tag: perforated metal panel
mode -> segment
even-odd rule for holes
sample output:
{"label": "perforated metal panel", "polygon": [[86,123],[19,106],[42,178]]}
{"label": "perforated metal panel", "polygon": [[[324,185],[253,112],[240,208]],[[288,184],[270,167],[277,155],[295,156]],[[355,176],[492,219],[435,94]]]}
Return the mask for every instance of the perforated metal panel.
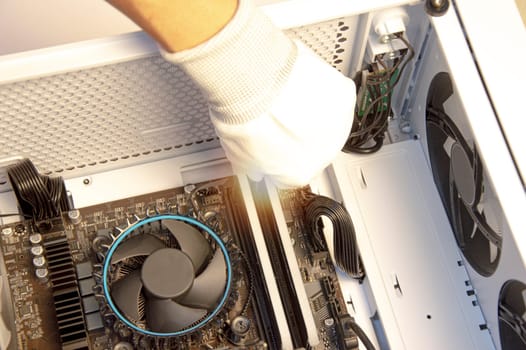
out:
{"label": "perforated metal panel", "polygon": [[[81,173],[86,173],[190,153],[219,146],[218,140],[208,116],[208,108],[202,95],[186,74],[176,66],[163,60],[158,54],[146,58],[24,81],[0,85],[0,159],[16,156],[29,157],[43,173],[61,173],[65,176]],[[303,41],[327,61],[345,74],[349,59],[348,49],[357,21],[350,19],[338,19],[331,21],[289,30],[290,35]]]}

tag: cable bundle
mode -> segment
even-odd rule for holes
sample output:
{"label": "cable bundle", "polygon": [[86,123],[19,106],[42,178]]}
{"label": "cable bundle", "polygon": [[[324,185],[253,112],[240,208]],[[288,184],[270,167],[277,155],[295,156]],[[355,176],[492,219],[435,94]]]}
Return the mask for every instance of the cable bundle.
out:
{"label": "cable bundle", "polygon": [[400,57],[393,61],[393,66],[389,67],[381,58],[378,58],[378,64],[383,68],[375,72],[368,73],[362,78],[361,86],[362,98],[358,101],[356,114],[352,129],[348,139],[343,149],[344,152],[362,153],[363,154],[376,152],[382,147],[388,124],[388,119],[390,112],[391,100],[393,89],[397,84],[407,64],[414,57],[414,51],[410,44],[403,36],[403,34],[398,34],[395,39],[403,41],[408,50]]}
{"label": "cable bundle", "polygon": [[306,197],[305,213],[307,228],[316,241],[320,241],[323,234],[320,222],[323,216],[327,217],[332,223],[334,234],[333,238],[334,252],[334,257],[336,265],[350,276],[361,280],[365,275],[358,248],[356,241],[355,231],[351,217],[343,205],[327,197],[315,195],[309,192]]}
{"label": "cable bundle", "polygon": [[69,210],[66,191],[62,177],[51,178],[47,176],[40,175],[32,162],[27,158],[14,165],[7,168],[9,178],[23,214],[27,217],[31,217],[37,221],[49,219],[59,216],[61,212]]}

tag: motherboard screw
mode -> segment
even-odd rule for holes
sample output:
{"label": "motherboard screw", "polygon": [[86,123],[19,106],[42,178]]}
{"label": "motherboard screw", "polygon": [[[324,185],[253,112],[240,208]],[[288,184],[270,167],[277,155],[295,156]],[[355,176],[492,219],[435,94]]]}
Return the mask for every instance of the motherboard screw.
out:
{"label": "motherboard screw", "polygon": [[250,319],[244,316],[236,316],[232,321],[231,329],[234,334],[241,336],[245,335],[249,331],[250,327]]}

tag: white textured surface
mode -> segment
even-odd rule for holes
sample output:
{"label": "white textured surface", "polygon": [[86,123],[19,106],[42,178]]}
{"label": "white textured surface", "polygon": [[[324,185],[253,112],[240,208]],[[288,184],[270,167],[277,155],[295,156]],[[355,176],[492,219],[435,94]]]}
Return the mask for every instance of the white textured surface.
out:
{"label": "white textured surface", "polygon": [[447,217],[434,183],[419,141],[412,140],[384,146],[378,153],[366,157],[344,154],[334,163],[333,169],[342,197],[355,225],[357,240],[377,307],[391,349],[412,349],[442,350],[446,341],[446,349],[465,350],[494,349],[489,332],[478,327],[484,322],[481,310],[472,304],[474,297],[466,294],[468,277],[465,269],[457,263],[460,257]]}
{"label": "white textured surface", "polygon": [[[82,69],[55,75],[48,71],[43,76],[0,85],[0,159],[15,156],[30,157],[42,173],[59,173],[67,177],[75,176],[189,153],[219,146],[213,127],[209,120],[207,107],[201,94],[187,76],[177,67],[164,61],[158,54],[140,58],[139,52],[132,51],[133,60],[127,61],[119,54],[117,62],[97,67]],[[301,39],[327,61],[344,72],[348,62],[349,46],[357,19],[337,20],[291,30],[290,34]],[[11,60],[8,55],[0,60],[0,72],[4,66],[11,70],[27,71],[27,59],[16,54]],[[45,60],[51,51],[36,52],[28,55],[41,55],[41,65],[46,66]],[[140,37],[136,43],[148,53],[151,48]],[[113,39],[107,47],[99,43],[107,52],[111,52],[112,43],[119,44]],[[56,67],[58,72],[68,71],[67,67]],[[125,47],[134,47],[128,42]]]}

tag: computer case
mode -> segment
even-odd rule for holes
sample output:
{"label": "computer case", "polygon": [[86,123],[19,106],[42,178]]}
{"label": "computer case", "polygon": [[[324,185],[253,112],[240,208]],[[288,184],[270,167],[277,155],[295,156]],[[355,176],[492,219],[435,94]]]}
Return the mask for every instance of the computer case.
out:
{"label": "computer case", "polygon": [[[393,94],[385,144],[378,152],[366,155],[343,153],[309,185],[312,193],[329,197],[343,204],[352,219],[365,276],[355,280],[337,267],[336,272],[348,314],[361,326],[377,349],[490,349],[507,350],[526,349],[526,247],[522,217],[526,209],[524,144],[521,131],[520,83],[526,77],[518,64],[526,46],[524,26],[512,0],[493,5],[472,1],[427,1],[381,0],[362,2],[339,0],[284,0],[262,2],[261,7],[289,36],[302,41],[341,72],[354,79],[379,55],[399,54],[404,49],[393,39],[382,40],[382,34],[402,33],[414,49],[414,56],[403,72]],[[138,32],[7,55],[0,58],[0,214],[18,212],[19,206],[6,169],[28,157],[43,176],[63,177],[76,209],[234,176],[209,119],[207,105],[199,90],[180,68],[163,60],[154,42],[144,33]],[[291,327],[272,265],[254,186],[264,188],[294,283],[301,286],[301,275],[288,232],[287,213],[277,188],[265,181],[255,186],[245,175],[236,174],[237,181],[254,239],[283,349],[294,349]],[[14,310],[22,307],[13,298],[14,288],[3,266],[1,349],[28,349]],[[1,216],[3,240],[7,241],[20,217]],[[309,291],[297,290],[298,303],[304,313],[309,307]],[[309,347],[323,349],[323,339],[309,334]],[[325,228],[325,239],[334,258],[333,230]],[[305,316],[306,332],[312,332],[313,320]],[[502,59],[502,66],[495,67],[495,55]]]}

